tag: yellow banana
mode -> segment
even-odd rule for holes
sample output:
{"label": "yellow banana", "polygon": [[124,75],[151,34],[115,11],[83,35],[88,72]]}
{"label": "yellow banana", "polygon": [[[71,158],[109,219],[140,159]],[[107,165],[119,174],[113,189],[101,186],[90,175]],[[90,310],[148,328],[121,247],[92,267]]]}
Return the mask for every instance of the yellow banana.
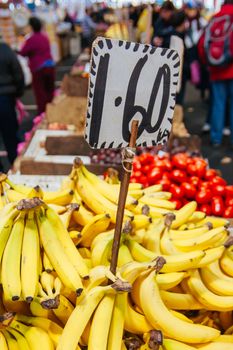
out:
{"label": "yellow banana", "polygon": [[121,350],[122,345],[122,341],[124,330],[125,315],[127,299],[127,293],[120,293],[115,296],[115,300],[114,309],[113,308],[111,323],[109,331],[109,335],[108,339],[107,350]]}
{"label": "yellow banana", "polygon": [[[79,171],[78,176],[77,188],[79,193],[79,194],[84,202],[94,213],[99,214],[107,213],[111,215],[111,220],[114,224],[116,221],[116,216],[117,206],[111,202],[99,193],[93,185],[88,181],[86,179],[82,173],[83,172]],[[130,211],[126,210],[125,211],[125,215],[129,217],[133,217],[133,215]],[[92,196],[89,196],[91,192]]]}
{"label": "yellow banana", "polygon": [[65,297],[61,294],[59,297],[59,303],[58,307],[53,309],[53,312],[59,321],[64,325],[65,325],[68,320],[74,309],[74,307],[70,301]]}
{"label": "yellow banana", "polygon": [[3,210],[1,211],[3,214],[0,221],[0,261],[2,260],[2,256],[6,246],[8,239],[11,234],[11,232],[13,224],[15,218],[18,214],[18,211],[15,209],[13,209],[11,204],[6,206],[5,206]]}
{"label": "yellow banana", "polygon": [[81,246],[88,247],[90,247],[93,240],[99,233],[104,232],[107,230],[110,223],[110,215],[108,214],[100,214],[95,216],[90,220],[88,224],[84,226],[81,232],[81,237],[80,242]]}
{"label": "yellow banana", "polygon": [[84,330],[88,322],[95,310],[98,305],[103,298],[106,292],[111,289],[111,285],[106,287],[96,287],[92,289],[76,307],[70,317],[66,324],[60,339],[56,350],[75,350],[77,345]]}
{"label": "yellow banana", "polygon": [[232,350],[232,343],[222,342],[212,342],[214,343],[210,343],[205,345],[200,346],[199,349],[204,350],[220,350],[218,349],[225,350]]}
{"label": "yellow banana", "polygon": [[39,277],[39,270],[40,250],[39,235],[34,215],[34,211],[29,211],[27,216],[24,230],[22,247],[21,264],[21,273],[22,293],[23,299],[30,303],[37,294]]}
{"label": "yellow banana", "polygon": [[[186,253],[182,253],[175,255],[161,255],[165,260],[166,262],[160,272],[174,272],[185,271],[191,268],[196,267],[199,261],[205,256],[205,252],[201,251],[195,251]],[[139,262],[143,262],[150,261],[154,260],[157,256],[156,254],[146,249],[138,244],[137,242],[127,239],[126,242],[134,259]]]}
{"label": "yellow banana", "polygon": [[161,255],[160,246],[160,239],[165,226],[164,223],[164,219],[158,219],[157,222],[152,222],[147,229],[145,233],[144,238],[142,244],[145,248],[159,255],[160,253]]}
{"label": "yellow banana", "polygon": [[191,201],[193,202],[190,202],[185,205],[175,213],[176,218],[175,219],[172,223],[171,226],[172,229],[176,229],[177,228],[183,224],[192,216],[195,211],[197,207],[197,203],[195,201]]}
{"label": "yellow banana", "polygon": [[205,250],[205,254],[203,258],[198,262],[196,267],[199,268],[200,268],[204,267],[213,262],[219,259],[222,255],[225,249],[224,246],[220,246],[218,247]]}
{"label": "yellow banana", "polygon": [[53,225],[46,217],[42,210],[41,210],[39,214],[37,215],[40,238],[43,245],[45,251],[48,257],[56,271],[59,277],[65,286],[69,287],[71,290],[76,291],[79,296],[83,289],[81,278],[69,259],[61,242],[58,237]]}
{"label": "yellow banana", "polygon": [[200,236],[209,231],[209,226],[206,224],[202,226],[195,229],[185,230],[171,230],[169,231],[170,235],[173,240],[180,240],[194,238]]}
{"label": "yellow banana", "polygon": [[[18,344],[16,340],[11,334],[6,331],[2,331],[2,333],[5,338],[7,345],[7,349],[10,350],[19,350],[19,348]],[[0,347],[0,348],[4,350],[4,347]],[[0,346],[2,345],[1,343],[1,339],[0,340]],[[1,336],[0,334],[0,339],[1,337]]]}
{"label": "yellow banana", "polygon": [[53,228],[58,238],[62,245],[67,256],[76,270],[81,276],[83,278],[88,278],[88,269],[83,259],[76,248],[71,239],[68,232],[67,231],[63,226],[60,220],[59,221],[59,216],[51,209],[47,207],[46,210],[46,216]]}
{"label": "yellow banana", "polygon": [[128,263],[133,261],[133,258],[129,250],[129,249],[126,245],[122,244],[121,245],[119,249],[118,260],[117,264],[119,268],[120,267]]}
{"label": "yellow banana", "polygon": [[233,296],[233,278],[226,275],[220,269],[218,261],[216,261],[201,269],[201,276],[203,281],[209,290],[210,289],[213,293],[224,296],[226,295]]}
{"label": "yellow banana", "polygon": [[164,304],[160,296],[159,289],[154,278],[154,272],[151,272],[142,282],[140,286],[140,299],[141,305],[146,317],[149,321],[155,328],[155,330],[158,324],[164,332],[171,338],[177,340],[185,342],[194,343],[206,343],[218,337],[220,333],[218,330],[208,327],[200,325],[192,324],[184,321],[172,315]]}
{"label": "yellow banana", "polygon": [[224,272],[228,275],[232,277],[233,277],[233,258],[231,256],[230,252],[230,248],[228,248],[224,253],[220,260],[220,265],[223,271]]}
{"label": "yellow banana", "polygon": [[203,305],[198,302],[191,294],[187,294],[175,293],[163,290],[161,290],[160,293],[162,299],[164,303],[169,309],[180,310],[199,310],[203,308]]}
{"label": "yellow banana", "polygon": [[113,235],[107,235],[107,236],[103,238],[100,240],[96,241],[96,238],[93,242],[91,251],[92,253],[91,259],[93,267],[97,266],[98,265],[107,265],[109,264],[109,260],[111,253],[113,239]]}
{"label": "yellow banana", "polygon": [[161,274],[161,273],[156,275],[156,280],[160,289],[163,290],[168,290],[176,286],[186,277],[187,277],[187,273],[185,272],[171,272],[173,273],[169,273]]}
{"label": "yellow banana", "polygon": [[8,347],[7,342],[3,334],[3,332],[2,334],[0,330],[0,349],[3,350],[8,350]]}
{"label": "yellow banana", "polygon": [[76,203],[79,204],[79,210],[73,212],[73,218],[76,223],[82,226],[84,226],[89,223],[89,222],[92,218],[94,215],[91,211],[86,208],[82,203],[82,199],[79,195],[77,191],[75,189],[74,193],[74,197],[72,203]]}
{"label": "yellow banana", "polygon": [[66,207],[68,209],[65,212],[60,215],[59,216],[59,217],[63,224],[66,230],[70,229],[69,228],[70,222],[74,211],[78,211],[79,209],[79,205],[77,204],[71,203],[70,205]]}
{"label": "yellow banana", "polygon": [[47,333],[42,329],[38,327],[32,326],[33,327],[27,326],[19,322],[14,320],[11,324],[11,327],[18,331],[24,335],[31,349],[32,350],[37,350],[41,349],[48,350],[53,350],[55,349],[52,341]]}
{"label": "yellow banana", "polygon": [[173,339],[164,339],[163,342],[163,346],[164,350],[195,350],[196,348],[194,347],[183,343],[175,340]]}
{"label": "yellow banana", "polygon": [[29,326],[33,326],[38,327],[46,331],[53,342],[54,346],[57,346],[58,342],[63,330],[58,324],[46,318],[40,317],[34,317],[17,314],[16,316],[16,320],[21,322]]}
{"label": "yellow banana", "polygon": [[44,202],[48,204],[54,204],[58,205],[63,206],[70,204],[73,198],[74,192],[72,187],[66,189],[53,192],[44,192],[43,199]]}
{"label": "yellow banana", "polygon": [[95,311],[91,324],[90,332],[88,342],[88,350],[102,350],[107,349],[108,338],[113,311],[115,299],[115,295],[107,294],[103,298],[100,302]]}
{"label": "yellow banana", "polygon": [[222,226],[227,227],[229,226],[229,221],[226,219],[220,217],[206,216],[204,219],[198,222],[197,226],[201,226],[207,223],[211,223],[213,227],[213,228],[222,227]]}
{"label": "yellow banana", "polygon": [[210,248],[223,237],[226,232],[226,230],[225,229],[220,227],[221,228],[216,228],[205,233],[200,236],[193,238],[186,239],[180,240],[174,240],[173,242],[175,246],[179,249],[184,251],[199,250],[204,250]]}
{"label": "yellow banana", "polygon": [[19,349],[22,350],[31,350],[31,348],[28,343],[25,337],[19,332],[12,328],[9,328],[8,331],[9,333],[13,335],[13,336],[16,340],[18,344]]}
{"label": "yellow banana", "polygon": [[206,307],[217,311],[228,311],[232,310],[233,300],[233,296],[220,296],[213,293],[205,286],[197,269],[194,271],[190,272],[190,277],[187,282],[190,289],[195,298]]}
{"label": "yellow banana", "polygon": [[43,266],[44,270],[48,273],[52,273],[54,270],[54,269],[50,261],[45,252],[44,250],[43,253],[43,260],[42,258],[43,262]]}
{"label": "yellow banana", "polygon": [[14,224],[9,238],[6,245],[3,255],[1,269],[1,280],[3,288],[4,296],[5,299],[15,301],[19,300],[21,295],[21,284],[20,267],[21,251],[23,239],[24,227],[24,223],[25,213],[20,213],[19,217],[16,220]]}
{"label": "yellow banana", "polygon": [[[85,166],[82,166],[80,170],[81,170],[83,174],[86,178],[96,189],[100,194],[110,201],[115,204],[118,204],[119,196],[119,187],[113,186],[109,184],[92,173],[87,170]],[[137,200],[129,195],[128,193],[126,200],[125,206],[126,208],[137,205]]]}
{"label": "yellow banana", "polygon": [[143,197],[139,199],[139,202],[143,203],[149,206],[155,207],[162,208],[170,210],[174,210],[176,207],[175,203],[168,201],[170,200],[164,199],[156,198],[146,195],[148,196],[143,196]]}
{"label": "yellow banana", "polygon": [[133,334],[142,334],[148,332],[153,328],[149,323],[143,314],[140,313],[135,310],[132,305],[129,297],[128,296],[127,300],[124,318],[124,326],[125,330]]}

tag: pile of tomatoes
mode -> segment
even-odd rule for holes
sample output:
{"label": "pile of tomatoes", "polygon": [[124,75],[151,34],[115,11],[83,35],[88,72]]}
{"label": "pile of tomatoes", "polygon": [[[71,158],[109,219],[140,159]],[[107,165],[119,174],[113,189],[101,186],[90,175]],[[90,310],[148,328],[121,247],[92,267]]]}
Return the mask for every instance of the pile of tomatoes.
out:
{"label": "pile of tomatoes", "polygon": [[219,176],[215,169],[209,169],[206,161],[199,157],[191,157],[185,153],[181,153],[171,156],[167,154],[161,156],[144,153],[134,159],[132,176],[130,181],[142,183],[146,187],[156,184],[163,184],[163,191],[168,191],[172,193],[171,201],[175,202],[177,210],[190,200],[196,200],[198,204],[198,210],[205,212],[208,215],[222,216],[228,218],[233,218],[233,185],[229,186],[223,178]]}

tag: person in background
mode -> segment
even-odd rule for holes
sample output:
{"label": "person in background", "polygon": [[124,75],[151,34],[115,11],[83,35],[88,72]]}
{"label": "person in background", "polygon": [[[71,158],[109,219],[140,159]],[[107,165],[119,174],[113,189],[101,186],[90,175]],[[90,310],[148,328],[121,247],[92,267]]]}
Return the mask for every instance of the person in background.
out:
{"label": "person in background", "polygon": [[70,28],[71,32],[75,32],[75,22],[71,15],[69,13],[67,9],[66,8],[65,13],[64,22],[69,23],[70,23],[71,27]]}
{"label": "person in background", "polygon": [[171,34],[173,30],[173,28],[171,24],[171,19],[173,14],[175,10],[174,4],[170,1],[165,1],[162,5],[160,10],[159,17],[155,22],[153,26],[154,28],[154,36],[152,40],[152,44],[156,46],[164,47],[168,48],[169,46],[169,42]]}
{"label": "person in background", "polygon": [[219,12],[213,16],[203,35],[202,36],[199,41],[198,46],[199,55],[203,63],[208,65],[210,74],[211,94],[210,108],[211,114],[210,119],[211,127],[210,134],[211,142],[214,148],[219,148],[222,141],[223,130],[225,123],[225,119],[228,100],[229,102],[229,114],[231,133],[231,145],[233,149],[233,67],[233,0],[225,0]]}
{"label": "person in background", "polygon": [[91,16],[93,11],[92,7],[88,7],[87,9],[86,7],[86,13],[82,21],[82,47],[83,49],[88,48],[90,47],[94,39],[94,33],[97,27],[97,25],[93,20]]}
{"label": "person in background", "polygon": [[31,17],[29,20],[29,24],[32,30],[32,32],[28,39],[25,42],[18,54],[29,58],[29,64],[32,74],[32,85],[34,92],[37,104],[39,114],[45,111],[47,103],[52,102],[55,85],[55,64],[52,57],[51,52],[49,40],[46,34],[42,30],[42,24],[39,18],[35,17]]}
{"label": "person in background", "polygon": [[173,14],[170,21],[173,29],[171,33],[170,38],[169,48],[177,50],[182,57],[180,55],[181,69],[181,73],[180,78],[181,80],[179,89],[177,93],[176,100],[176,104],[174,112],[173,123],[172,131],[174,136],[181,137],[188,137],[189,134],[186,128],[183,120],[184,118],[183,106],[184,100],[186,81],[185,75],[184,73],[186,69],[186,53],[185,44],[184,39],[185,41],[186,27],[186,13],[182,10],[176,10]]}
{"label": "person in background", "polygon": [[[16,55],[12,50],[0,37],[0,130],[6,150],[8,154],[8,159],[11,165],[12,165],[14,161],[17,156],[17,148],[18,140],[17,136],[18,126],[16,111],[16,98],[22,96],[24,89],[24,78],[22,69]],[[2,164],[0,164],[0,170],[3,171]]]}

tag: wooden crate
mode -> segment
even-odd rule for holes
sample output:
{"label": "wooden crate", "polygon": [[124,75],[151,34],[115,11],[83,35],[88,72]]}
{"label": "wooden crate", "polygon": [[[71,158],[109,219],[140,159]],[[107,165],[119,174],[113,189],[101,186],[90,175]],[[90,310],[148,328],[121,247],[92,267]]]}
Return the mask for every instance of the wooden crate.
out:
{"label": "wooden crate", "polygon": [[59,137],[55,136],[48,136],[46,139],[45,144],[45,148],[47,152],[47,154],[52,155],[75,155],[80,154],[85,155],[89,155],[90,151],[90,148],[88,144],[82,135],[74,134],[76,135],[63,136]]}

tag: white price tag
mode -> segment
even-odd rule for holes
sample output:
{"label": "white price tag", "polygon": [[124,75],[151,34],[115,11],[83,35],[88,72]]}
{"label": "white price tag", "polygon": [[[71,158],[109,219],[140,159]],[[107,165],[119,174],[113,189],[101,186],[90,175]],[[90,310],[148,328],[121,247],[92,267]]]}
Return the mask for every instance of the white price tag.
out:
{"label": "white price tag", "polygon": [[89,84],[88,108],[85,137],[87,141],[92,148],[116,148],[127,147],[129,140],[132,120],[139,120],[139,126],[136,146],[151,146],[162,145],[166,143],[170,133],[175,105],[176,92],[179,75],[180,61],[178,53],[173,49],[156,48],[152,46],[112,39],[98,37],[93,44]]}

